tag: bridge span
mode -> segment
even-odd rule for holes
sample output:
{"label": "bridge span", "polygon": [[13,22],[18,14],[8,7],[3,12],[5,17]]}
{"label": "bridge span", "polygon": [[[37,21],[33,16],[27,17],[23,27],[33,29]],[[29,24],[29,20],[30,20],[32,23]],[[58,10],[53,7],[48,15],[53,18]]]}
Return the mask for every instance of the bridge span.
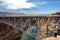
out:
{"label": "bridge span", "polygon": [[[57,25],[59,26],[59,30],[60,28],[60,15],[56,15],[44,14],[46,15],[38,14],[40,15],[36,14],[0,14],[0,22],[11,26],[18,29],[19,30],[23,31],[21,32],[25,32],[32,26],[39,26],[37,27],[41,28],[40,25],[40,21],[42,18],[46,18],[47,20],[47,26],[46,24],[47,29],[46,27],[47,30],[46,30],[48,34],[48,28],[49,22],[50,18],[57,19],[58,19]],[[55,25],[55,24],[54,23],[54,25]]]}

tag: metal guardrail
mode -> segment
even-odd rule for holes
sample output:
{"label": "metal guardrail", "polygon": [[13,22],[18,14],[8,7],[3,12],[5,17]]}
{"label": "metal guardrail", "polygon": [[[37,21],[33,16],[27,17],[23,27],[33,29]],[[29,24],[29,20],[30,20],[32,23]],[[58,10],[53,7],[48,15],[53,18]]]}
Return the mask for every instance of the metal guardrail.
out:
{"label": "metal guardrail", "polygon": [[0,14],[0,17],[60,17],[60,15],[56,15],[46,14]]}

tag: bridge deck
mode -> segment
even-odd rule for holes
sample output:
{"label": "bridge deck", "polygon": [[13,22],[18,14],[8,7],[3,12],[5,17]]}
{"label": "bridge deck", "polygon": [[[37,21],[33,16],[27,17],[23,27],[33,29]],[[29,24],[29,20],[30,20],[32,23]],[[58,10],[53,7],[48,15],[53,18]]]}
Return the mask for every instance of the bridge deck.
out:
{"label": "bridge deck", "polygon": [[60,15],[56,15],[44,14],[0,14],[0,17],[60,17]]}

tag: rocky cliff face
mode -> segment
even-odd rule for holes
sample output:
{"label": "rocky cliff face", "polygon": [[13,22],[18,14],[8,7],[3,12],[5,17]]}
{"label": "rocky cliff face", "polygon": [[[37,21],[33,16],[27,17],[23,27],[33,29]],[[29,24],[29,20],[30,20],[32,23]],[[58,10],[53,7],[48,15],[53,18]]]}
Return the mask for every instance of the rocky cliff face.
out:
{"label": "rocky cliff face", "polygon": [[[58,27],[56,24],[57,24],[59,19],[57,18],[41,18],[39,22],[40,26],[40,33],[41,33],[37,38],[37,40],[41,40],[39,39],[43,40],[41,39],[44,38],[49,37],[54,35],[54,31],[56,31],[57,33]],[[55,12],[57,13],[53,13],[52,15],[60,15],[60,12]],[[54,27],[57,26],[56,28]]]}

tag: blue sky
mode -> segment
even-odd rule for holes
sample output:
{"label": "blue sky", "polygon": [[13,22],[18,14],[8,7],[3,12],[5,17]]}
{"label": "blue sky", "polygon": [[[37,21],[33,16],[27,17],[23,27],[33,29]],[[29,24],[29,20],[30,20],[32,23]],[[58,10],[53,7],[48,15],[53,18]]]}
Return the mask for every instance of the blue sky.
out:
{"label": "blue sky", "polygon": [[0,0],[0,12],[9,12],[16,13],[20,13],[33,14],[50,14],[56,12],[60,12],[60,0],[21,0],[23,1],[19,0]]}

